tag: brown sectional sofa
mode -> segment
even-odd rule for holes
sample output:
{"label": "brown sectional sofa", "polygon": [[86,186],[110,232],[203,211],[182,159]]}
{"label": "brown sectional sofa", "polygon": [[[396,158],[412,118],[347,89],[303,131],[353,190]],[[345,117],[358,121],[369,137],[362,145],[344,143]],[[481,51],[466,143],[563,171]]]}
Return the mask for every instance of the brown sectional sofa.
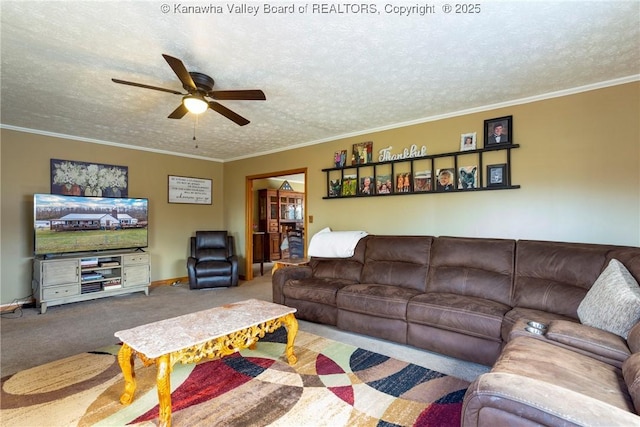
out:
{"label": "brown sectional sofa", "polygon": [[[388,236],[370,235],[360,240],[351,258],[312,258],[309,265],[277,269],[272,278],[274,302],[297,308],[298,318],[414,346],[493,367],[491,372],[482,375],[468,388],[463,411],[463,425],[596,425],[640,423],[637,413],[640,405],[640,323],[633,328],[627,339],[606,331],[581,324],[577,313],[580,303],[611,259],[620,260],[640,283],[640,248],[620,246],[521,240],[425,236]],[[541,336],[524,330],[530,320],[544,324],[548,329]],[[592,405],[590,410],[580,409],[587,404]]]}

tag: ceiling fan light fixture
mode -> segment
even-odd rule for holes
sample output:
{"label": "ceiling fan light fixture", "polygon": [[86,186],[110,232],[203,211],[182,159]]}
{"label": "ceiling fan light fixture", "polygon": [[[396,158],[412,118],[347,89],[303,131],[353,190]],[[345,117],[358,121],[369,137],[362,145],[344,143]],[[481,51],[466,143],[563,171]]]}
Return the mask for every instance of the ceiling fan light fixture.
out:
{"label": "ceiling fan light fixture", "polygon": [[200,114],[204,113],[207,109],[209,105],[201,96],[195,95],[188,95],[183,98],[183,104],[187,109],[190,112],[194,114]]}

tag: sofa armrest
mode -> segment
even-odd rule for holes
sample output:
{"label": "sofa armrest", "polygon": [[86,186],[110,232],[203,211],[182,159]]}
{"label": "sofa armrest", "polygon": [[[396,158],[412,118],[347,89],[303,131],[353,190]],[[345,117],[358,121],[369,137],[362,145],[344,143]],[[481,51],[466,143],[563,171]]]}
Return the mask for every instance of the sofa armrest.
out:
{"label": "sofa armrest", "polygon": [[631,354],[625,339],[615,334],[602,330],[578,323],[561,320],[554,320],[549,323],[547,331],[545,335],[549,341],[560,343],[583,354],[590,356],[602,361],[619,367]]}
{"label": "sofa armrest", "polygon": [[311,267],[303,265],[299,266],[292,266],[280,268],[275,271],[272,276],[272,299],[274,303],[280,304],[284,304],[284,296],[282,291],[283,287],[288,280],[298,280],[312,277],[313,271]]}
{"label": "sofa armrest", "polygon": [[556,426],[588,426],[639,425],[640,417],[632,412],[633,408],[627,411],[586,395],[546,382],[510,373],[491,372],[479,376],[469,387],[464,398],[461,423],[462,427],[507,425],[512,426],[531,426],[535,425]]}

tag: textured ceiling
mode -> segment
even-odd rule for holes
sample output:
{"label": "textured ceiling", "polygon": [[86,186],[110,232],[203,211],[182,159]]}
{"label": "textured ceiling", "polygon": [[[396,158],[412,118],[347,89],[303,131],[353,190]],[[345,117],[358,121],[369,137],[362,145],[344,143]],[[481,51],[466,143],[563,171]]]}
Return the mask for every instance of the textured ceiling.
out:
{"label": "textured ceiling", "polygon": [[[121,2],[99,1],[1,1],[1,125],[6,127],[190,156],[227,161],[392,126],[439,117],[604,82],[637,80],[640,73],[640,1],[587,1],[483,1],[475,14],[443,13],[444,3],[370,1],[376,13],[368,13],[340,2],[313,3],[297,2],[174,2],[162,0]],[[216,80],[216,89],[263,89],[267,101],[219,101],[252,122],[243,128],[210,109],[196,120],[190,113],[179,121],[166,118],[179,104],[182,97],[168,93],[115,84],[111,77],[182,91],[180,82],[162,57],[163,53],[182,59],[188,70],[206,73]],[[431,4],[433,13],[402,15],[386,9],[388,4],[408,6]],[[258,8],[256,16],[228,8],[242,4]],[[271,13],[276,6],[292,6],[295,13]],[[213,5],[221,8],[221,13],[206,13],[202,10]],[[328,13],[313,13],[313,6],[322,4]],[[195,125],[197,141],[192,140]]]}

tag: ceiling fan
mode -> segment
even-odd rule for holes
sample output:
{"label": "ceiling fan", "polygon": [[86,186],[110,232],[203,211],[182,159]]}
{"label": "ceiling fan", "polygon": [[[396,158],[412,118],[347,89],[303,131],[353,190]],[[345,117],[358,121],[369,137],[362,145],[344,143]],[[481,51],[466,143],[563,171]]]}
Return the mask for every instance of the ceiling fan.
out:
{"label": "ceiling fan", "polygon": [[[173,119],[181,119],[188,111],[199,115],[210,108],[241,126],[247,125],[250,121],[214,100],[267,100],[262,90],[213,90],[214,82],[213,78],[205,74],[196,72],[189,72],[180,59],[164,54],[164,58],[180,80],[187,93],[183,93],[174,90],[112,78],[112,82],[133,86],[162,91],[183,96],[182,103],[167,117]],[[206,97],[214,99],[207,101]]]}

